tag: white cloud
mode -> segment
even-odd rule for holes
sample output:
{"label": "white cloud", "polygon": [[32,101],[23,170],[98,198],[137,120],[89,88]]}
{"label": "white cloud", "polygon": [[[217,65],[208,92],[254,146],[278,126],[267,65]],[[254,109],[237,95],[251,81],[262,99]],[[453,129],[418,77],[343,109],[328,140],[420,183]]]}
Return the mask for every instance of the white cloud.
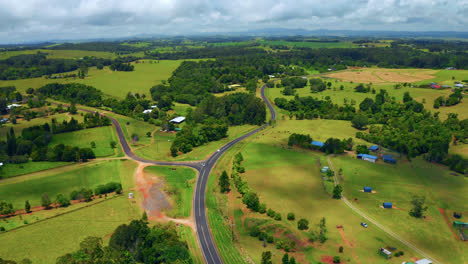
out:
{"label": "white cloud", "polygon": [[51,39],[70,39],[127,36],[142,34],[178,34],[217,31],[238,31],[268,27],[277,27],[315,29],[390,30],[416,30],[420,31],[443,30],[467,31],[468,26],[468,0],[455,1],[441,0],[324,0],[245,0],[241,1],[221,0],[217,1],[211,0],[76,0],[72,1],[54,0],[24,0],[20,1],[0,0],[0,42],[18,42]]}

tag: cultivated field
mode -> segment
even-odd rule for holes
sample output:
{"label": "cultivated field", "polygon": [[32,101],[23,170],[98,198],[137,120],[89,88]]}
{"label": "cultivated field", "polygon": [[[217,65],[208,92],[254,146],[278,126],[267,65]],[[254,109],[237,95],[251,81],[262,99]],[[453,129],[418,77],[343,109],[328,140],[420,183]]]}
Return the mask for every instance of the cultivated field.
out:
{"label": "cultivated field", "polygon": [[435,75],[439,70],[416,69],[393,69],[371,68],[362,68],[364,69],[348,70],[335,73],[327,74],[327,77],[335,78],[341,80],[349,82],[362,83],[384,84],[387,83],[412,83],[425,80],[432,79],[436,77]]}

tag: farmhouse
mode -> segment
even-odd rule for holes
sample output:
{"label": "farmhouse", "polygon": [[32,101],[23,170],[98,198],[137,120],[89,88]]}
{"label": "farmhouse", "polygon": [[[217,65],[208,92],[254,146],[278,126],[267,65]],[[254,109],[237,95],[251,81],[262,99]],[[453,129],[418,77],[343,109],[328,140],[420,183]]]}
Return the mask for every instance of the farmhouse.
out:
{"label": "farmhouse", "polygon": [[370,192],[368,193],[372,192],[372,188],[370,187],[364,187],[364,192]]}
{"label": "farmhouse", "polygon": [[144,114],[148,114],[152,112],[152,109],[147,109],[142,112]]}
{"label": "farmhouse", "polygon": [[179,124],[185,121],[185,117],[180,116],[175,118],[174,118],[169,121],[172,123]]}
{"label": "farmhouse", "polygon": [[372,151],[375,152],[379,150],[379,146],[375,145],[373,145],[368,148],[371,152]]}
{"label": "farmhouse", "polygon": [[273,75],[268,75],[269,78],[275,78],[275,76]]}
{"label": "farmhouse", "polygon": [[432,264],[433,262],[429,260],[424,258],[425,259],[422,259],[415,261],[415,264]]}
{"label": "farmhouse", "polygon": [[455,227],[463,227],[468,228],[468,223],[459,221],[454,221],[453,224]]}
{"label": "farmhouse", "polygon": [[389,163],[394,164],[396,163],[396,159],[392,158],[392,155],[383,155],[382,157],[384,162],[385,162]]}
{"label": "farmhouse", "polygon": [[462,88],[465,86],[462,84],[455,84],[454,87],[458,88]]}
{"label": "farmhouse", "polygon": [[377,161],[378,157],[376,156],[365,154],[358,154],[357,157],[359,159],[365,160],[371,162],[375,163]]}
{"label": "farmhouse", "polygon": [[451,86],[447,85],[443,85],[440,87],[445,88],[451,88]]}
{"label": "farmhouse", "polygon": [[320,148],[324,146],[325,144],[323,142],[317,141],[312,141],[311,144],[312,145],[316,147],[319,147]]}

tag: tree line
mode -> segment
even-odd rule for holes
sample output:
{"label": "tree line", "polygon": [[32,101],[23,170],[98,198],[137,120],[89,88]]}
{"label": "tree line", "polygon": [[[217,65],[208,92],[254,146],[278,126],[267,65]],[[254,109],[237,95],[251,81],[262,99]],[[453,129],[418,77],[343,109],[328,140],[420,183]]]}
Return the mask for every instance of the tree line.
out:
{"label": "tree line", "polygon": [[24,54],[10,57],[0,61],[0,80],[12,80],[41,77],[45,75],[49,76],[53,74],[69,72],[79,69],[83,67],[100,66],[116,65],[137,60],[139,58],[131,57],[121,57],[114,59],[105,59],[86,56],[79,60],[73,59],[51,59],[47,58],[47,53],[38,52],[37,54]]}

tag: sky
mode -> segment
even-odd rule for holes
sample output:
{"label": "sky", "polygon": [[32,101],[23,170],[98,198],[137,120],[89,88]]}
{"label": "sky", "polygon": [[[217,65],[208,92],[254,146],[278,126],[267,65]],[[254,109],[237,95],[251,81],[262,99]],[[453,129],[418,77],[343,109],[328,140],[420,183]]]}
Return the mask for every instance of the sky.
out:
{"label": "sky", "polygon": [[440,31],[468,31],[468,0],[294,0],[243,0],[239,1],[225,0],[20,0],[0,0],[0,43],[15,43],[50,40],[69,40],[101,38],[129,37],[142,34],[159,35],[184,35],[217,32],[237,32],[267,28],[289,28],[343,30]]}

